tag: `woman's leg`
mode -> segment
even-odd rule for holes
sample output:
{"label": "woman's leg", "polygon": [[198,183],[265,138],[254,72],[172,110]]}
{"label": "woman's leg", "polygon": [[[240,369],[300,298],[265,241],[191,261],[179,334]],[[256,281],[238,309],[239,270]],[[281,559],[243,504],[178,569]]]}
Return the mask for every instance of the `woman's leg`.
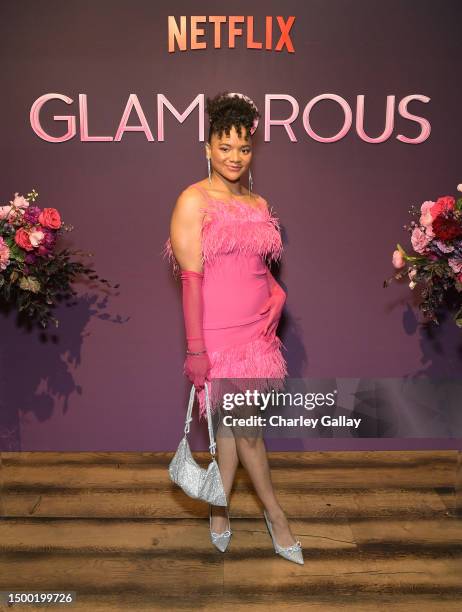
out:
{"label": "woman's leg", "polygon": [[[218,463],[225,492],[229,503],[230,492],[233,484],[235,475],[239,462],[234,435],[227,434],[223,435],[218,431],[216,437],[218,452]],[[226,507],[218,506],[212,506],[212,519],[211,523],[213,532],[222,533],[228,528],[228,521],[226,513]]]}
{"label": "woman's leg", "polygon": [[272,525],[275,539],[278,544],[282,546],[289,546],[293,544],[295,540],[283,510],[277,500],[274,490],[269,467],[265,443],[262,437],[249,438],[244,436],[236,435],[235,439],[236,441],[237,452],[241,462],[247,471],[251,479],[257,494],[265,508]]}
{"label": "woman's leg", "polygon": [[[256,492],[262,503],[272,524],[275,540],[280,546],[289,546],[294,544],[295,540],[284,512],[277,499],[274,490],[268,461],[266,448],[261,429],[257,427],[233,427],[238,457],[248,473]],[[246,414],[257,414],[258,410],[254,407],[248,406]]]}

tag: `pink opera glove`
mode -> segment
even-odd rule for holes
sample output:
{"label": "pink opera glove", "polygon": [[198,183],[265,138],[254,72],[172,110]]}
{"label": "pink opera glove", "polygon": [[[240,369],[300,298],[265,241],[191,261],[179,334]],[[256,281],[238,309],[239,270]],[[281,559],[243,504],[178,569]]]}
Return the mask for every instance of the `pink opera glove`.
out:
{"label": "pink opera glove", "polygon": [[279,322],[286,299],[286,294],[280,285],[275,280],[268,268],[267,269],[267,275],[271,294],[264,306],[259,312],[259,314],[263,314],[269,311],[268,319],[260,335],[265,336],[270,338],[275,336],[277,327]]}
{"label": "pink opera glove", "polygon": [[182,282],[182,302],[187,344],[188,351],[197,352],[201,352],[201,355],[187,355],[184,364],[184,373],[195,386],[197,390],[202,389],[208,376],[211,366],[204,342],[203,331],[203,305],[202,290],[203,274],[187,270],[182,270],[180,275]]}

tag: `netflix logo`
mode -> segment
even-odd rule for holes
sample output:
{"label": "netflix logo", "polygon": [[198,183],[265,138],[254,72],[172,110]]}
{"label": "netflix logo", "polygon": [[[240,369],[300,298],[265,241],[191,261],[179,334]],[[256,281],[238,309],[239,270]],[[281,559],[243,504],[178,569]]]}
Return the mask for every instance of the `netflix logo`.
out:
{"label": "netflix logo", "polygon": [[168,16],[168,52],[207,49],[208,43],[203,38],[210,30],[213,34],[213,48],[217,49],[224,48],[235,49],[237,38],[242,38],[242,43],[249,49],[267,50],[272,51],[294,53],[295,49],[289,33],[295,21],[295,16],[289,16],[286,21],[282,16],[265,16],[264,27],[264,40],[257,40],[254,31],[254,16],[181,16],[178,23],[174,16]]}

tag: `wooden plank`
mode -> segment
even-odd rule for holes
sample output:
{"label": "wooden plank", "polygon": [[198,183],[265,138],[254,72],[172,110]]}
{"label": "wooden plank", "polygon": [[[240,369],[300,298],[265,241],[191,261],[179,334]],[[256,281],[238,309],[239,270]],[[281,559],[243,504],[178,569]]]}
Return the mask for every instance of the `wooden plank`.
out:
{"label": "wooden plank", "polygon": [[[187,600],[191,604],[188,608],[184,597],[180,599],[170,598],[161,600],[154,594],[133,593],[128,595],[121,593],[115,596],[105,595],[98,596],[80,593],[77,603],[72,606],[72,610],[90,612],[132,612],[145,611],[182,612],[196,610],[201,610],[205,612],[268,612],[268,607],[277,604],[277,612],[307,612],[335,612],[339,610],[346,612],[460,612],[460,600],[456,601],[452,598],[444,595],[392,597],[393,603],[385,603],[383,598],[379,596],[369,596],[369,603],[365,602],[361,596],[355,598],[352,593],[348,598],[348,603],[344,599],[336,601],[330,598],[309,597],[299,602],[284,602],[279,600],[275,603],[272,595],[268,595],[263,603],[252,601],[243,601],[235,598],[225,602],[222,596],[211,602],[203,601],[196,606]],[[264,600],[264,594],[259,596],[259,600]]]}
{"label": "wooden plank", "polygon": [[[149,519],[138,520],[86,519],[5,519],[0,522],[0,552],[65,552],[130,552],[147,553],[154,550],[166,552],[187,549],[202,552],[213,552],[212,546],[209,540],[208,521],[204,519],[157,520]],[[307,548],[328,551],[356,550],[351,529],[346,520],[337,524],[330,521],[312,523],[308,520],[291,520],[292,531],[305,541]],[[231,519],[234,550],[237,546],[240,551],[251,551],[256,542],[266,541],[267,529],[262,516],[259,520],[251,519]]]}
{"label": "wooden plank", "polygon": [[1,554],[0,559],[0,590],[14,590],[81,591],[98,596],[123,594],[128,591],[146,595],[156,595],[159,600],[186,598],[185,601],[216,601],[221,597],[223,588],[223,555],[218,551],[204,551],[192,550],[186,555],[186,548],[182,549],[180,559],[174,555],[181,551],[177,548],[164,554],[142,554],[100,553],[96,555],[76,554],[41,553],[36,555],[29,553]]}
{"label": "wooden plank", "polygon": [[[21,465],[69,465],[73,464],[84,465],[84,464],[95,465],[129,464],[168,465],[174,453],[169,452],[107,452],[103,451],[89,452],[24,451],[20,452],[1,452],[4,466]],[[202,456],[206,457],[205,451]]]}
{"label": "wooden plank", "polygon": [[[97,551],[144,552],[176,548],[179,541],[191,548],[209,548],[208,521],[204,519],[157,520],[153,519],[133,520],[103,519],[5,519],[0,522],[0,552],[20,552],[61,551],[93,552]],[[450,550],[462,552],[462,521],[450,518],[445,519],[412,521],[406,520],[383,521],[375,520],[334,522],[330,520],[312,522],[308,519],[291,519],[292,531],[300,538],[307,549],[321,551],[350,551],[360,549],[374,552],[380,550],[389,555],[400,551],[405,553],[411,551],[421,555],[433,554],[437,556]],[[267,532],[264,520],[260,519],[230,519],[234,534],[232,543],[237,543],[242,551],[252,548]]]}
{"label": "wooden plank", "polygon": [[339,558],[332,551],[330,555],[318,555],[315,551],[305,550],[305,566],[300,566],[288,562],[274,554],[269,535],[261,533],[253,549],[243,554],[237,544],[224,555],[207,547],[191,548],[183,542],[168,550],[158,550],[142,554],[123,553],[119,551],[94,554],[78,553],[3,553],[0,557],[0,589],[42,589],[45,584],[49,590],[74,590],[104,594],[120,592],[129,589],[142,593],[155,592],[162,598],[182,595],[194,601],[219,595],[224,587],[225,595],[245,601],[259,601],[261,594],[267,599],[270,594],[275,605],[279,601],[298,602],[314,596],[340,601],[349,594],[362,593],[369,597],[373,594],[445,594],[461,598],[462,586],[460,582],[461,558],[450,554],[435,559],[415,557],[411,554],[393,558],[362,554],[350,554],[346,563],[343,555]]}
{"label": "wooden plank", "polygon": [[[171,481],[166,467],[148,464],[85,464],[58,464],[51,469],[48,465],[36,464],[11,465],[3,467],[3,485],[6,490],[33,489],[53,489],[90,488],[104,490],[116,488],[121,489],[170,489]],[[394,465],[385,467],[373,467],[355,469],[339,467],[327,467],[323,469],[300,468],[272,468],[271,475],[274,486],[278,489],[295,489],[310,486],[319,490],[336,489],[395,488],[404,488],[413,489],[451,487],[455,487],[455,470],[439,469],[430,469],[420,466],[403,467]],[[250,478],[241,467],[237,473],[234,489],[239,491],[253,488]]]}
{"label": "wooden plank", "polygon": [[188,555],[194,550],[200,556],[214,551],[209,539],[208,524],[205,519],[167,520],[145,520],[125,521],[105,519],[5,519],[0,522],[0,552],[72,552],[93,554],[97,552],[144,553],[162,552],[168,554],[172,551],[178,552],[179,549]]}
{"label": "wooden plank", "polygon": [[346,612],[460,612],[460,600],[444,594],[434,595],[382,596],[374,594],[368,596],[349,594],[347,601],[345,597],[335,600],[329,597],[308,596],[300,602],[275,600],[272,594],[258,593],[259,602],[252,600],[243,601],[237,597],[219,596],[213,601],[209,596],[208,601],[204,600],[197,604],[180,593],[178,597],[162,598],[154,593],[145,593],[125,591],[115,594],[91,594],[80,591],[77,596],[77,602],[72,606],[72,610],[90,612],[130,612],[147,611],[182,612],[194,610],[201,610],[207,612],[268,612],[268,607],[277,605],[277,612],[293,611],[298,612],[335,612],[339,610]]}
{"label": "wooden plank", "polygon": [[[5,517],[35,516],[40,517],[107,517],[136,518],[140,517],[163,518],[207,517],[208,505],[186,496],[177,486],[172,491],[127,490],[102,492],[90,490],[47,491],[43,493],[15,492],[5,492],[3,496]],[[377,490],[358,492],[332,490],[327,492],[309,489],[302,492],[278,491],[278,500],[289,516],[305,518],[365,517],[414,518],[432,518],[448,513],[447,506],[442,500],[442,496],[430,490],[417,492],[410,490]],[[238,517],[260,517],[262,513],[260,505],[254,493],[243,491],[231,497],[231,515]],[[453,492],[447,492],[448,496],[454,497]]]}
{"label": "wooden plank", "polygon": [[[378,467],[382,466],[399,465],[404,468],[408,466],[446,466],[451,470],[455,470],[458,450],[426,450],[424,451],[318,451],[268,452],[269,460],[273,468],[282,467],[319,466],[322,470],[327,466],[339,466],[355,468],[358,464]],[[4,466],[28,464],[26,465],[87,464],[134,464],[167,465],[173,456],[173,452],[56,452],[38,452],[25,451],[21,452],[1,452]],[[202,451],[192,452],[199,462],[210,460],[210,453]]]}
{"label": "wooden plank", "polygon": [[462,550],[462,520],[448,517],[439,519],[405,520],[392,520],[388,521],[371,519],[364,521],[349,520],[349,523],[355,542],[364,547],[388,549],[397,548],[414,548],[420,551],[425,547],[436,549],[455,549]]}
{"label": "wooden plank", "polygon": [[229,555],[224,567],[226,591],[239,594],[243,597],[262,592],[270,593],[279,598],[292,598],[296,601],[308,596],[331,594],[334,600],[341,601],[345,595],[351,592],[401,594],[414,593],[446,593],[455,597],[462,597],[461,572],[461,557],[455,557],[448,552],[446,557],[430,558],[419,558],[410,554],[402,557],[385,558],[364,554],[349,555],[348,563],[333,556],[318,556],[314,551],[304,553],[305,565],[301,566],[286,561],[276,556],[272,551],[265,548],[258,563],[255,558],[244,557],[235,558]]}

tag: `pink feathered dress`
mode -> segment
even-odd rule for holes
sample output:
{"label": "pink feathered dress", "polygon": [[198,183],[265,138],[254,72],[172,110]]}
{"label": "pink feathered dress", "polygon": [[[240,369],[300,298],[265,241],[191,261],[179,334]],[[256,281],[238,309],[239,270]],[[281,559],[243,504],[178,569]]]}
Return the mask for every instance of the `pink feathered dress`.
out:
{"label": "pink feathered dress", "polygon": [[[233,198],[226,201],[214,198],[199,184],[193,184],[203,194],[205,204],[200,210],[205,213],[202,229],[203,297],[203,321],[204,339],[211,365],[209,377],[212,384],[211,395],[211,407],[213,413],[220,403],[219,379],[253,379],[245,388],[262,390],[282,387],[287,373],[287,366],[281,350],[286,348],[276,334],[270,338],[258,337],[269,314],[258,314],[271,293],[266,272],[268,262],[280,260],[283,249],[279,221],[267,207],[264,199],[260,197],[255,207]],[[176,276],[179,272],[179,267],[174,256],[169,237],[162,253],[169,258]],[[204,389],[198,392],[200,413],[199,420],[206,415]]]}

